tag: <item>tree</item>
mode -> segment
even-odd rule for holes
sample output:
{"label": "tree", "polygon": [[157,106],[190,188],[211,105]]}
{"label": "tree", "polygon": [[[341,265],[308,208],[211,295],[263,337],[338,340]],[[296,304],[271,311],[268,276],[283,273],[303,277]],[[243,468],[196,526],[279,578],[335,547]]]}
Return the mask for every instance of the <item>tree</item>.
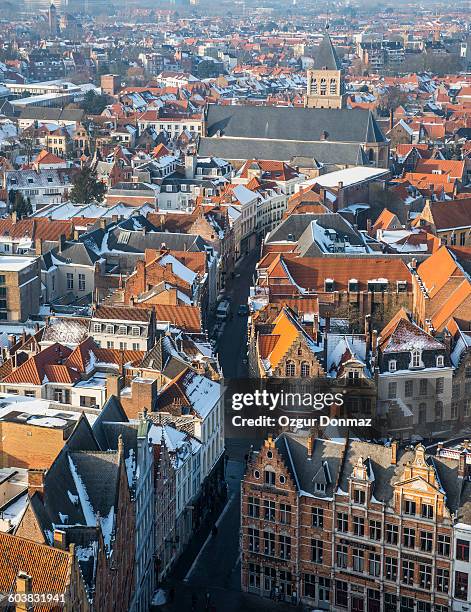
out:
{"label": "tree", "polygon": [[403,91],[397,86],[391,86],[385,93],[380,96],[378,103],[378,109],[379,113],[384,114],[389,114],[391,110],[394,111],[400,106],[406,103],[408,99],[407,93]]}
{"label": "tree", "polygon": [[32,208],[30,199],[28,198],[25,199],[23,195],[20,191],[15,190],[15,191],[10,192],[10,196],[11,210],[16,213],[18,219],[28,216],[32,214]]}
{"label": "tree", "polygon": [[83,100],[81,103],[81,107],[85,112],[86,114],[93,115],[97,115],[101,114],[108,103],[108,96],[101,94],[96,94],[93,90],[89,90],[85,95]]}
{"label": "tree", "polygon": [[70,201],[77,204],[89,204],[93,202],[102,202],[106,191],[105,185],[97,179],[97,175],[95,170],[89,167],[84,167],[75,177],[73,181],[73,186],[69,196]]}

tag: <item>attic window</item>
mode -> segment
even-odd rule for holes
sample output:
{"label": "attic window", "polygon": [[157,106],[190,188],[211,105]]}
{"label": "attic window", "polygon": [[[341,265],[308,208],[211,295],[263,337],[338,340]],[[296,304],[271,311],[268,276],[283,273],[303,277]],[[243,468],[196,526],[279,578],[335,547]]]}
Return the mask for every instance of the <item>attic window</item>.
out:
{"label": "attic window", "polygon": [[406,292],[407,290],[407,281],[397,281],[397,292]]}
{"label": "attic window", "polygon": [[397,368],[397,364],[396,360],[390,360],[389,363],[389,372],[396,372]]}
{"label": "attic window", "polygon": [[444,367],[444,356],[442,355],[438,355],[436,358],[436,366],[439,367]]}
{"label": "attic window", "polygon": [[325,279],[325,292],[333,292],[334,290],[334,280],[332,279]]}
{"label": "attic window", "polygon": [[34,183],[34,179],[32,178],[28,178],[28,182],[29,184],[33,184]]}
{"label": "attic window", "polygon": [[326,485],[323,483],[316,482],[315,485],[315,491],[325,493],[326,489]]}
{"label": "attic window", "polygon": [[47,180],[49,183],[52,183],[53,181],[52,177],[48,177]]}
{"label": "attic window", "polygon": [[388,287],[388,283],[387,279],[375,279],[377,280],[372,280],[368,281],[368,290],[372,292],[384,292]]}
{"label": "attic window", "polygon": [[350,279],[348,283],[348,290],[351,292],[358,292],[359,288],[359,284],[357,279]]}
{"label": "attic window", "polygon": [[411,354],[411,361],[410,368],[419,368],[422,366],[421,359],[421,351],[418,349],[414,349]]}

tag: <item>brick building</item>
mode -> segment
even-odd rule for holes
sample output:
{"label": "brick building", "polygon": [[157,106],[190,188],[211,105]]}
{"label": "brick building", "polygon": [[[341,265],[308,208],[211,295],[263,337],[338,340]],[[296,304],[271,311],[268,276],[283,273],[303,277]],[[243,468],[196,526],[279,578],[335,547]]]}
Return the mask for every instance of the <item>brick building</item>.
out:
{"label": "brick building", "polygon": [[450,609],[452,590],[453,515],[467,502],[466,467],[464,462],[442,457],[429,458],[420,444],[413,450],[400,450],[395,442],[388,446],[354,440],[326,440],[298,434],[283,434],[275,440],[269,437],[259,452],[252,455],[242,484],[241,523],[242,567],[242,589],[267,597],[279,592],[286,601],[301,602],[320,609],[359,612],[393,611],[444,612]]}

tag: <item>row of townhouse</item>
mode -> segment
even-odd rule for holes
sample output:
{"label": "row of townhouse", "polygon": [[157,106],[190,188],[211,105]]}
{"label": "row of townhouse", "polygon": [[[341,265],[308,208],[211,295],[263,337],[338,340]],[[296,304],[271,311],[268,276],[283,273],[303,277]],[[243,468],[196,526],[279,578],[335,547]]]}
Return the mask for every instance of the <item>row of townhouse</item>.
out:
{"label": "row of townhouse", "polygon": [[283,434],[274,440],[269,436],[258,453],[252,453],[242,485],[241,517],[242,589],[266,598],[279,594],[283,600],[325,610],[365,612],[387,611],[436,612],[467,609],[471,602],[469,553],[470,487],[465,452],[451,458],[440,455],[429,456],[422,445],[401,450],[395,441],[389,446],[347,439],[332,440],[294,434]]}
{"label": "row of townhouse", "polygon": [[360,402],[362,412],[367,416],[375,418],[374,424],[380,431],[393,432],[398,438],[407,439],[419,435],[425,438],[447,431],[459,431],[471,421],[471,402],[468,397],[471,380],[471,352],[467,332],[456,324],[448,330],[444,340],[438,340],[415,324],[406,309],[400,309],[379,333],[371,328],[370,316],[366,316],[364,333],[352,333],[345,329],[335,327],[336,321],[328,317],[322,325],[317,302],[291,298],[287,303],[273,302],[253,313],[249,325],[248,341],[249,369],[250,376],[256,378],[283,378],[289,382],[308,378],[312,384],[328,384],[335,388],[348,386],[347,414],[356,409],[353,402]]}
{"label": "row of townhouse", "polygon": [[[184,549],[194,530],[224,497],[224,431],[220,383],[194,370],[179,346],[183,343],[165,334],[145,363],[131,371],[116,368],[108,372],[106,386],[107,399],[101,409],[65,402],[63,397],[40,399],[4,393],[0,415],[0,468],[2,475],[1,532],[25,539],[22,546],[29,550],[35,542],[73,553],[69,563],[77,563],[78,573],[69,579],[78,599],[73,610],[111,610],[120,606],[138,612],[148,611],[157,584],[170,570]],[[52,378],[53,370],[65,372],[79,368],[81,360],[89,359],[87,369],[96,358],[88,339],[60,363],[44,366]],[[51,332],[40,337],[39,333],[20,340],[15,353],[18,358],[29,350],[35,353],[34,345],[38,340],[50,343]],[[54,334],[81,337],[87,328],[80,320],[70,327],[63,321]],[[30,564],[17,569],[26,573],[35,585],[38,569]],[[50,344],[38,354],[45,356],[59,345]],[[39,363],[32,356],[25,362],[30,369]],[[4,554],[13,543],[7,540],[1,544]],[[196,346],[188,347],[188,339],[185,344],[192,354]],[[105,349],[107,361],[113,351]],[[157,347],[162,355],[157,360]]]}

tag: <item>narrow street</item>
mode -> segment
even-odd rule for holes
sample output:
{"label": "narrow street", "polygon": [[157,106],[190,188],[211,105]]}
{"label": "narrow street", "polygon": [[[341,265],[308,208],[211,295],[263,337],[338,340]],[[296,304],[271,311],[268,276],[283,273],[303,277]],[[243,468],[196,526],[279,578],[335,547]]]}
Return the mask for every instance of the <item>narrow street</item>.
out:
{"label": "narrow street", "polygon": [[[195,535],[195,541],[184,554],[163,587],[174,590],[174,600],[159,608],[163,612],[207,611],[212,612],[255,612],[293,610],[292,606],[282,603],[275,603],[250,594],[242,593],[240,589],[240,557],[239,538],[240,516],[240,485],[244,472],[244,456],[248,450],[243,441],[227,440],[226,451],[229,458],[226,469],[226,479],[228,486],[228,501],[216,522],[217,534],[213,535],[208,531]],[[236,269],[234,278],[229,281],[226,295],[230,299],[232,316],[225,323],[223,333],[217,344],[219,360],[225,378],[240,378],[247,375],[246,351],[247,333],[247,317],[237,315],[239,304],[246,304],[255,268],[260,253],[257,249],[240,262]],[[197,599],[196,608],[192,608],[192,599],[195,595]],[[206,602],[209,593],[209,604]]]}
{"label": "narrow street", "polygon": [[255,267],[259,257],[258,247],[242,260],[236,268],[236,276],[228,282],[227,296],[231,301],[231,311],[232,317],[227,320],[225,324],[223,334],[219,340],[217,347],[220,364],[225,378],[241,378],[247,375],[247,365],[243,362],[246,358],[247,326],[247,317],[238,315],[237,311],[240,304],[246,304],[253,278]]}

